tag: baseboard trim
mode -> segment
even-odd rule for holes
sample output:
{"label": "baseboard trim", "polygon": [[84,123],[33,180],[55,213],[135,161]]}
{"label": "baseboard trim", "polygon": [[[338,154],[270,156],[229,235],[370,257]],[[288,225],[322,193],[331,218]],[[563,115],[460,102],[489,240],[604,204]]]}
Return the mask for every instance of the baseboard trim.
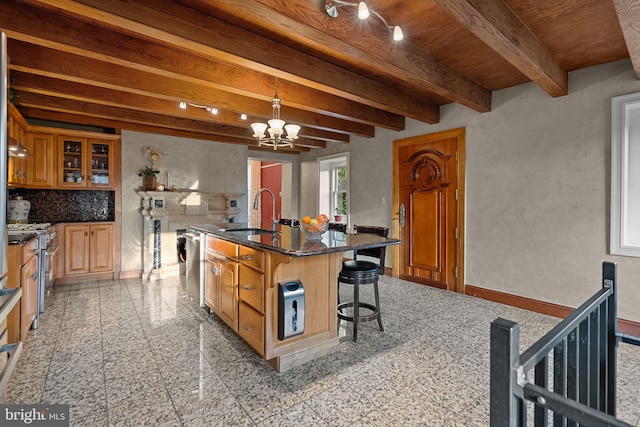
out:
{"label": "baseboard trim", "polygon": [[[508,305],[560,318],[565,318],[575,310],[573,308],[520,296],[466,284],[465,287],[465,294],[483,299]],[[640,337],[640,323],[618,318],[618,332],[635,337]]]}
{"label": "baseboard trim", "polygon": [[119,279],[123,279],[140,278],[142,277],[142,270],[134,270],[130,271],[121,271],[119,277]]}

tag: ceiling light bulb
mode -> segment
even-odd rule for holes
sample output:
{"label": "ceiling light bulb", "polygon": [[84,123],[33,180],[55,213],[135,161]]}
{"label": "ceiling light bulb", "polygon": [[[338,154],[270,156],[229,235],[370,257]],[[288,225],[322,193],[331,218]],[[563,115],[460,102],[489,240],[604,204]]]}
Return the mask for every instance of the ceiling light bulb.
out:
{"label": "ceiling light bulb", "polygon": [[218,114],[218,109],[216,108],[209,107],[211,108],[207,108],[207,109],[211,114],[216,115]]}
{"label": "ceiling light bulb", "polygon": [[358,7],[358,17],[362,20],[366,19],[369,17],[370,13],[368,8],[365,2],[364,1],[360,1]]}
{"label": "ceiling light bulb", "polygon": [[187,103],[183,101],[179,103],[179,108],[184,109],[188,108],[187,107]]}
{"label": "ceiling light bulb", "polygon": [[393,30],[393,38],[396,42],[397,41],[403,40],[404,36],[400,26],[395,26]]}
{"label": "ceiling light bulb", "polygon": [[242,113],[240,117],[242,121],[243,120],[247,120],[247,115],[244,113]]}

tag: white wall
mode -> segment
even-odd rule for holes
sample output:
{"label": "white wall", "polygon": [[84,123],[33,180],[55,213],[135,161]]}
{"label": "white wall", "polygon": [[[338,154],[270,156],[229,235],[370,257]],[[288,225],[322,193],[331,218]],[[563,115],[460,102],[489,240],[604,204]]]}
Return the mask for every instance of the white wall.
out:
{"label": "white wall", "polygon": [[[246,146],[128,131],[122,131],[122,220],[121,269],[123,273],[140,271],[142,267],[142,248],[141,244],[143,219],[139,212],[141,200],[135,192],[142,185],[142,178],[137,176],[138,171],[149,163],[142,147],[151,146],[165,153],[165,157],[158,161],[155,165],[161,172],[158,178],[158,183],[164,183],[165,172],[170,171],[173,185],[177,188],[195,189],[208,192],[230,192],[246,194],[237,204],[244,210],[236,218],[237,222],[247,222],[247,162],[250,152]],[[274,160],[285,159],[294,163],[294,183],[298,180],[298,161],[296,156],[273,153],[260,152],[260,158]],[[297,194],[298,186],[294,184],[294,190]],[[297,206],[297,197],[293,201]]]}
{"label": "white wall", "polygon": [[618,262],[619,296],[619,317],[640,322],[640,259],[608,255],[609,227],[611,97],[640,91],[640,85],[627,59],[569,74],[569,96],[552,98],[534,84],[527,84],[494,93],[492,112],[479,113],[456,104],[442,107],[440,124],[431,125],[407,119],[406,130],[400,133],[377,128],[375,139],[352,137],[352,142],[301,155],[301,212],[314,212],[316,208],[317,172],[315,157],[343,151],[351,152],[351,224],[391,225],[392,169],[392,143],[397,139],[461,127],[466,128],[466,272],[465,283],[572,307],[576,307],[600,287],[601,261],[608,260]]}

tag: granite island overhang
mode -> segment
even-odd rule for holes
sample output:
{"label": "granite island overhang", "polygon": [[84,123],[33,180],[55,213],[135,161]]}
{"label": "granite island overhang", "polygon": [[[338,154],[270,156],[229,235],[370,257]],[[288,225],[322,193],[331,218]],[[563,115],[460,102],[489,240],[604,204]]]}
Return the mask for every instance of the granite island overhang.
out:
{"label": "granite island overhang", "polygon": [[[339,344],[337,333],[337,278],[344,256],[351,258],[353,250],[400,244],[400,240],[369,234],[349,234],[330,230],[323,235],[321,241],[307,241],[305,235],[300,229],[279,225],[274,232],[245,224],[232,223],[224,228],[214,225],[202,224],[189,226],[188,230],[205,235],[202,241],[206,249],[203,264],[203,274],[201,286],[205,288],[205,301],[207,306],[236,332],[262,357],[268,361],[279,373],[335,351]],[[303,289],[302,323],[297,327],[304,332],[282,338],[283,314],[282,307],[282,290],[288,283],[300,282]]]}

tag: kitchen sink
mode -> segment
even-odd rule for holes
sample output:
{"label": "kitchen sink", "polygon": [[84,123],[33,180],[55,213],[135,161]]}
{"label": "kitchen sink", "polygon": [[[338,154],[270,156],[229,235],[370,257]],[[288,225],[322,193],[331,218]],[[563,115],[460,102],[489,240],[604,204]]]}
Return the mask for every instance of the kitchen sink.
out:
{"label": "kitchen sink", "polygon": [[228,229],[224,231],[228,233],[229,233],[245,235],[250,235],[271,234],[276,234],[280,232],[265,229],[255,228],[238,228],[236,229]]}

